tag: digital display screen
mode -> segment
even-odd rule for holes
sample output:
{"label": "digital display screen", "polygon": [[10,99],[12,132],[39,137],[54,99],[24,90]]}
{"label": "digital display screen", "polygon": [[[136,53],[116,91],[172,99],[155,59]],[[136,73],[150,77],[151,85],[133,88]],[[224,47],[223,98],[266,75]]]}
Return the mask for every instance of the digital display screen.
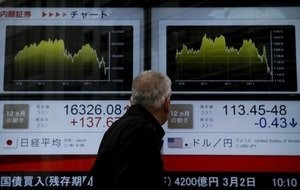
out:
{"label": "digital display screen", "polygon": [[103,134],[112,123],[121,117],[125,113],[129,106],[129,100],[108,100],[104,101],[93,101],[13,101],[1,101],[0,106],[0,113],[2,113],[0,117],[1,137],[0,155],[96,155]]}
{"label": "digital display screen", "polygon": [[[168,8],[160,7],[152,9],[151,14],[152,51],[151,64],[152,68],[168,75],[172,81],[172,104],[168,122],[165,126],[166,133],[164,141],[163,151],[167,169],[166,180],[170,189],[293,189],[299,188],[299,135],[299,104],[298,97],[300,93],[300,46],[300,18],[299,7],[180,7]],[[280,99],[273,98],[273,95],[280,96]],[[272,98],[266,99],[266,95]]]}
{"label": "digital display screen", "polygon": [[229,93],[242,94],[246,93],[257,94],[271,93],[288,94],[299,94],[299,58],[296,56],[299,52],[297,36],[299,35],[300,17],[296,8],[199,8],[158,8],[152,10],[153,31],[155,38],[152,39],[153,50],[153,59],[152,66],[157,69],[167,74],[172,79],[173,87],[174,94],[222,93]]}
{"label": "digital display screen", "polygon": [[[20,18],[2,17],[0,21],[2,26],[0,32],[3,37],[0,44],[2,69],[0,75],[2,93],[37,93],[41,94],[48,93],[128,93],[131,89],[131,83],[134,76],[141,71],[141,62],[143,59],[142,45],[143,45],[141,28],[143,21],[142,17],[143,11],[137,8],[128,9],[106,8],[92,8],[88,9],[78,8],[43,9],[35,8],[30,9],[15,9],[11,10],[21,14]],[[9,12],[9,10],[1,9],[3,13]]]}
{"label": "digital display screen", "polygon": [[[163,127],[166,132],[162,149],[162,157],[165,164],[165,181],[170,189],[189,189],[202,186],[206,189],[223,188],[235,189],[239,187],[250,189],[278,187],[283,186],[281,179],[285,178],[285,183],[293,181],[293,183],[285,186],[297,189],[299,180],[300,132],[300,122],[299,118],[300,106],[300,101],[258,101],[254,100],[234,101],[207,100],[203,101],[179,100],[173,100],[168,121]],[[68,177],[70,184],[61,183],[54,187],[62,188],[69,187],[73,189],[80,189],[82,183],[76,181],[85,179],[95,159],[102,136],[112,123],[122,116],[129,107],[129,100],[62,100],[28,101],[21,100],[17,101],[0,101],[0,120],[1,144],[0,149],[1,167],[0,176],[3,180],[1,187],[17,187],[13,180],[17,177],[23,181],[17,185],[26,187],[30,176],[33,187],[50,188],[53,184],[50,178],[55,178],[61,182]],[[89,186],[93,187],[93,180],[89,180]]]}
{"label": "digital display screen", "polygon": [[300,144],[300,123],[299,118],[300,108],[299,101],[194,101],[177,101],[172,101],[171,109],[166,129],[165,145],[163,149],[164,154],[177,155],[274,155],[300,155],[299,142]]}
{"label": "digital display screen", "polygon": [[[287,155],[300,155],[299,145],[300,141],[300,122],[299,118],[300,108],[299,101],[177,101],[173,100],[168,121],[163,127],[166,132],[162,153],[166,155]],[[62,101],[0,101],[0,112],[1,140],[0,155],[96,155],[103,133],[118,119],[126,112],[130,105],[129,100],[118,100]]]}
{"label": "digital display screen", "polygon": [[[140,8],[77,7],[59,8],[22,8],[12,7],[0,8],[0,188],[45,189],[82,189],[82,182],[86,179],[95,160],[102,137],[106,130],[128,110],[130,103],[131,84],[134,77],[147,68],[167,74],[172,80],[171,106],[167,122],[162,126],[165,131],[161,152],[165,170],[164,181],[170,190],[213,189],[250,189],[290,189],[295,190],[300,188],[300,119],[299,115],[300,111],[300,16],[299,7],[179,7],[175,8],[151,7],[145,5],[148,9]],[[93,189],[93,177],[87,185]]]}
{"label": "digital display screen", "polygon": [[[7,91],[104,91],[130,91],[130,86],[133,76],[133,26],[29,26],[7,26],[6,33],[11,35],[6,40],[6,52],[13,53],[14,57],[7,55],[5,62],[5,72],[4,90]],[[26,36],[26,41],[24,42],[24,36]]]}
{"label": "digital display screen", "polygon": [[[196,26],[167,26],[167,73],[174,81],[174,87],[175,91],[186,91],[186,89],[191,89],[195,91],[239,91],[243,90],[252,91],[296,91],[297,89],[295,42],[295,26]],[[224,83],[228,84],[224,89]],[[285,51],[290,48],[292,51]]]}

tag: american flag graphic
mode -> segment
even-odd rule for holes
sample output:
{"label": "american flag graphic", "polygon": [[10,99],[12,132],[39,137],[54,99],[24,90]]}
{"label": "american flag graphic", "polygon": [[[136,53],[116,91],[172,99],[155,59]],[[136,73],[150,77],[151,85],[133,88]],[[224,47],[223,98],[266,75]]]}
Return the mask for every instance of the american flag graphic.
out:
{"label": "american flag graphic", "polygon": [[171,137],[167,139],[168,148],[183,148],[183,138],[181,137]]}

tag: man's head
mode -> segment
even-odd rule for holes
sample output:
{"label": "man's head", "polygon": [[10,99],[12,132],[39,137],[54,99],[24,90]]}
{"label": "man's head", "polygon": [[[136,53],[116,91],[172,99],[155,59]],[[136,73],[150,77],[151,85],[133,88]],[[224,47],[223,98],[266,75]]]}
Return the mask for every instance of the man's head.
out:
{"label": "man's head", "polygon": [[[159,121],[162,125],[167,119],[168,114],[170,107],[171,83],[171,81],[168,76],[156,71],[149,70],[143,72],[136,77],[133,81],[132,86],[132,95],[130,100],[132,105],[138,104],[144,107],[152,113]],[[163,115],[157,115],[161,113]]]}

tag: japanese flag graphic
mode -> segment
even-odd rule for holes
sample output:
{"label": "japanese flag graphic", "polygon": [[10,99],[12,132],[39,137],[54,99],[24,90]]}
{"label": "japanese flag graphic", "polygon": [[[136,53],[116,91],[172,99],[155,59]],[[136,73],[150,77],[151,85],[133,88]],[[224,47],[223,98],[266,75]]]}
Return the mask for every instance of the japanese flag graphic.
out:
{"label": "japanese flag graphic", "polygon": [[6,138],[2,144],[5,145],[2,147],[7,148],[17,148],[18,146],[18,140],[14,138]]}

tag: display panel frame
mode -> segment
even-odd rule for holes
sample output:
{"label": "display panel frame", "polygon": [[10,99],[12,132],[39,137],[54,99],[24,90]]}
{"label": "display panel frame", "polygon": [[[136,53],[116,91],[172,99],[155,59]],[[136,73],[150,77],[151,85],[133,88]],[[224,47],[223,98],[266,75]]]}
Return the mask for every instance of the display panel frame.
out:
{"label": "display panel frame", "polygon": [[[0,49],[1,53],[0,94],[79,94],[129,94],[131,90],[131,85],[132,80],[143,68],[143,28],[144,21],[143,16],[144,12],[142,8],[1,8],[1,41]],[[61,46],[61,51],[64,55],[58,56],[58,52],[54,51],[54,46]],[[20,68],[24,65],[32,69],[20,72]],[[85,51],[90,55],[89,59],[79,54]],[[99,78],[97,68],[105,74],[103,78]],[[18,52],[19,57],[20,63],[16,64],[16,56]],[[12,74],[19,70],[19,75]],[[7,34],[7,29],[13,32]],[[54,61],[47,61],[50,57]],[[22,33],[26,34],[22,38]],[[24,38],[28,44],[24,43]],[[90,62],[84,61],[82,60],[90,60]],[[57,32],[58,29],[63,32]],[[64,38],[70,41],[64,41]],[[33,56],[29,58],[28,54]],[[76,66],[67,66],[72,64]]]}
{"label": "display panel frame", "polygon": [[[227,7],[217,8],[196,7],[190,8],[183,7],[181,8],[153,8],[151,13],[152,17],[152,68],[160,71],[169,75],[173,81],[173,93],[184,95],[222,94],[253,95],[299,95],[300,78],[298,77],[300,72],[299,65],[300,60],[297,55],[300,53],[298,49],[300,29],[300,17],[297,7],[237,7],[231,8]],[[251,43],[261,56],[264,51],[260,44],[255,48],[255,41],[250,39],[251,32],[262,33],[256,28],[263,27],[276,27],[269,31],[271,36],[280,26],[289,27],[294,35],[294,42],[291,38],[291,49],[289,45],[284,47],[284,40],[275,42],[277,40],[269,42],[269,47],[272,47],[272,56],[268,55],[269,60],[278,65],[273,65],[272,82],[262,81],[257,80],[258,75],[251,77],[251,66],[245,66],[241,68],[235,67],[225,70],[231,62],[226,61],[228,57],[218,59],[212,56],[205,57],[203,45],[204,37],[206,42],[206,49],[215,53],[226,53],[235,52],[238,57],[243,47],[242,41],[247,41]],[[179,61],[174,58],[178,52],[182,52],[185,47],[185,53],[182,57],[183,60],[179,68]],[[272,40],[277,39],[290,38],[291,34],[286,31],[286,35],[274,36]],[[176,44],[181,44],[183,47],[185,42],[189,44],[180,50]],[[247,70],[249,78],[256,80],[247,80],[247,74],[242,75],[240,73]],[[224,39],[220,39],[222,31],[228,31],[225,35]],[[228,49],[217,48],[213,49],[211,48],[217,45]],[[232,61],[237,61],[237,65],[241,65],[237,58]],[[260,36],[255,36],[255,39],[262,40]],[[228,65],[223,67],[220,61],[224,63]],[[273,45],[279,44],[283,45],[282,47]],[[249,39],[241,40],[247,36]],[[252,70],[259,68],[253,66]],[[236,36],[230,34],[236,32]],[[197,32],[199,32],[199,37],[196,36]],[[194,65],[198,63],[197,69]],[[173,39],[169,36],[173,34]],[[229,75],[229,79],[224,78]],[[198,43],[198,47],[194,45]],[[285,59],[289,56],[293,57]],[[190,59],[190,63],[186,62]],[[249,64],[253,64],[250,60]],[[207,37],[205,32],[208,32]],[[203,76],[197,73],[202,73]]]}
{"label": "display panel frame", "polygon": [[[173,189],[184,189],[188,190],[192,188],[215,189],[217,188],[235,189],[239,188],[244,189],[298,189],[300,184],[299,171],[300,171],[299,156],[277,155],[220,155],[216,154],[210,155],[180,155],[176,153],[168,155],[163,155],[163,160],[165,164],[165,174],[169,187]],[[95,155],[82,155],[78,154],[58,155],[15,155],[0,155],[1,165],[0,178],[4,180],[0,187],[11,189],[17,188],[28,189],[49,189],[49,185],[44,186],[43,182],[53,178],[61,180],[70,178],[75,179],[84,179],[95,160]],[[238,9],[244,6],[253,5],[250,1],[245,2],[235,1],[225,2],[177,1],[142,1],[107,1],[103,2],[93,1],[70,2],[58,1],[37,2],[34,6],[46,6],[71,7],[79,4],[83,7],[89,6],[93,7],[112,4],[119,7],[134,6],[142,7],[149,12],[151,5],[162,7],[170,5],[175,7],[182,6],[200,6],[200,10],[208,5],[212,5],[214,10],[222,10],[221,6],[232,6]],[[99,101],[106,100],[128,100],[130,97],[119,96],[119,94],[106,94],[95,92],[86,93],[84,92],[68,92],[65,94],[60,93],[57,97],[57,92],[47,92],[43,93],[35,92],[32,94],[39,94],[39,96],[31,96],[32,93],[22,93],[8,92],[3,93],[0,91],[1,100],[5,100],[6,104],[23,103],[27,103],[33,100],[41,103],[56,100],[60,101],[85,103],[95,100]],[[198,102],[203,100],[218,101],[226,103],[228,99],[235,101],[244,100],[264,101],[271,100],[277,102],[289,100],[294,101],[299,101],[299,97],[292,93],[272,94],[264,91],[264,96],[248,96],[248,92],[242,95],[235,92],[210,92],[188,92],[188,100],[194,100]],[[145,42],[146,56],[149,56],[150,52],[156,54],[152,58],[153,64],[155,69],[159,67],[156,56],[158,47],[152,47],[148,43],[150,36],[145,36],[145,39],[140,38]],[[183,93],[174,92],[172,99],[173,104],[187,102]],[[61,183],[52,189],[70,188],[73,189],[81,189],[80,184],[69,184]],[[32,176],[35,187],[31,188],[29,183],[25,188],[24,182]],[[268,3],[259,1],[254,5],[276,5],[279,1],[273,1]],[[25,0],[20,2],[20,6],[31,5],[35,4]],[[148,12],[145,15],[147,24],[152,25]],[[9,4],[16,7],[17,2],[5,1],[4,4]],[[297,3],[288,0],[284,3],[293,5]],[[23,183],[19,185],[16,179],[21,179]],[[145,68],[151,68],[147,62],[145,62]],[[206,183],[207,180],[212,181],[212,183]],[[146,33],[150,31],[146,27]],[[167,143],[167,136],[164,143]],[[216,186],[217,181],[220,184]],[[299,77],[299,67],[298,72]]]}

